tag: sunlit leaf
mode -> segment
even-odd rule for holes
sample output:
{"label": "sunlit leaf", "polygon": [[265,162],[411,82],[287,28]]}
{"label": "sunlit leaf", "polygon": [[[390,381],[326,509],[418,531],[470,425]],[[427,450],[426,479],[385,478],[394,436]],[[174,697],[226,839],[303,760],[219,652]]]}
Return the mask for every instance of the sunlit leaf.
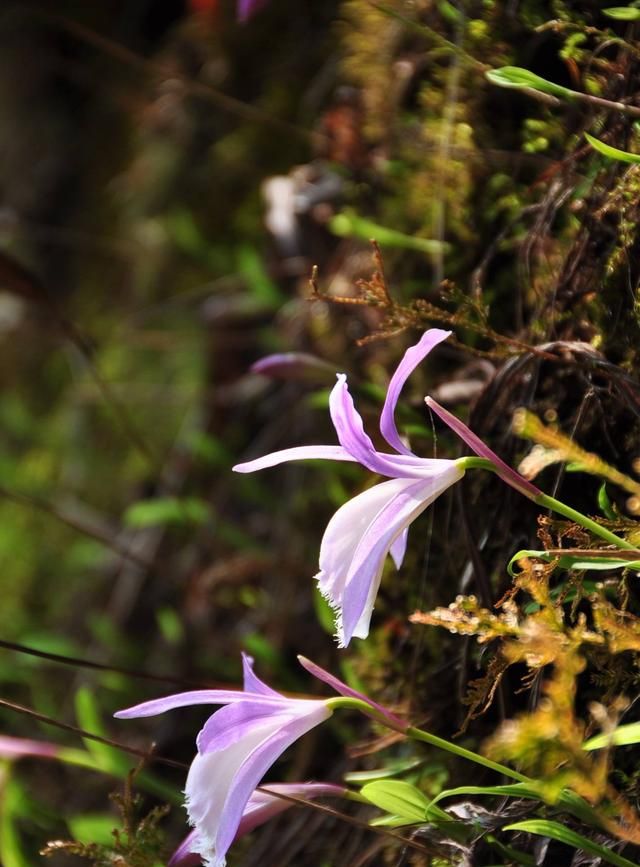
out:
{"label": "sunlit leaf", "polygon": [[626,559],[617,552],[612,552],[610,556],[602,552],[594,553],[593,557],[586,551],[576,554],[559,555],[543,550],[530,550],[524,549],[517,552],[510,560],[507,567],[509,573],[513,578],[517,573],[514,567],[518,561],[527,558],[540,560],[547,563],[557,561],[559,567],[564,569],[586,571],[593,570],[600,571],[625,568],[640,569],[640,560],[634,560]]}
{"label": "sunlit leaf", "polygon": [[634,744],[640,742],[640,723],[636,722],[620,726],[610,732],[600,734],[593,737],[584,742],[583,749],[588,750],[595,750],[608,747],[613,745],[620,746]]}
{"label": "sunlit leaf", "polygon": [[575,98],[575,93],[567,88],[549,81],[523,68],[511,66],[506,66],[486,72],[486,78],[492,83],[501,87],[514,88],[528,88],[561,98]]}
{"label": "sunlit leaf", "polygon": [[532,785],[521,783],[493,786],[463,786],[445,790],[437,795],[430,803],[431,806],[446,798],[467,795],[485,795],[489,796],[496,795],[510,797],[527,798],[535,800],[542,800],[540,792]]}
{"label": "sunlit leaf", "polygon": [[640,9],[630,6],[626,7],[611,7],[602,10],[602,13],[613,19],[625,21],[633,21],[640,20]]}
{"label": "sunlit leaf", "polygon": [[2,808],[0,812],[0,863],[5,867],[30,867],[30,861],[23,850],[17,825],[17,820],[20,816],[29,815],[29,810],[24,793],[20,785],[15,781],[7,778],[3,772]]}
{"label": "sunlit leaf", "polygon": [[87,844],[94,843],[106,845],[113,843],[113,829],[117,824],[117,820],[112,816],[101,814],[80,814],[67,819],[68,825],[75,840]]}
{"label": "sunlit leaf", "polygon": [[585,137],[591,146],[597,151],[608,158],[628,163],[636,164],[640,163],[640,155],[621,150],[605,143],[587,133],[584,133]]}
{"label": "sunlit leaf", "polygon": [[382,246],[411,249],[433,255],[446,253],[450,245],[444,242],[405,234],[399,231],[379,225],[350,211],[345,211],[333,217],[329,224],[330,230],[335,234],[342,237],[354,237],[366,240],[374,239]]}
{"label": "sunlit leaf", "polygon": [[418,789],[409,783],[402,781],[377,781],[365,785],[361,791],[362,795],[373,804],[386,812],[410,821],[419,822],[426,821],[429,802],[425,795]]}
{"label": "sunlit leaf", "polygon": [[502,830],[521,831],[549,838],[597,856],[606,862],[621,867],[637,867],[637,864],[626,859],[604,846],[600,845],[573,831],[561,824],[550,820],[536,819],[528,820],[505,826]]}
{"label": "sunlit leaf", "polygon": [[[81,687],[76,691],[75,702],[76,717],[81,728],[87,731],[102,737],[106,735],[96,697],[88,687]],[[106,772],[112,773],[116,776],[125,776],[131,765],[130,758],[115,748],[111,746],[89,738],[83,738],[84,742],[88,752],[94,757],[98,766]]]}
{"label": "sunlit leaf", "polygon": [[607,519],[614,520],[618,517],[617,516],[607,492],[606,487],[606,482],[603,482],[598,492],[598,504],[600,509]]}
{"label": "sunlit leaf", "polygon": [[417,758],[397,761],[389,764],[382,768],[374,769],[366,771],[356,771],[345,774],[344,778],[346,782],[356,784],[363,784],[396,776],[420,767],[424,764],[424,760]]}

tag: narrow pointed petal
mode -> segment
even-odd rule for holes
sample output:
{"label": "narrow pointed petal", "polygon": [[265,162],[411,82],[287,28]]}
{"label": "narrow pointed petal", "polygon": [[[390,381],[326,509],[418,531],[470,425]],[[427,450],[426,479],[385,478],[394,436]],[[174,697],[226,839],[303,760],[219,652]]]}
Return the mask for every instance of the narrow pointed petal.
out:
{"label": "narrow pointed petal", "polygon": [[421,459],[411,453],[398,455],[384,453],[376,451],[371,440],[365,432],[362,419],[356,409],[344,374],[338,374],[338,380],[330,395],[330,413],[341,447],[362,465],[373,472],[392,478],[406,477],[421,478],[437,472],[439,468],[439,461]]}
{"label": "narrow pointed petal", "polygon": [[290,352],[288,353],[277,353],[262,358],[251,365],[251,372],[275,379],[332,383],[335,373],[335,368],[323,359],[307,353]]}
{"label": "narrow pointed petal", "polygon": [[396,427],[394,413],[400,393],[408,377],[435,346],[448,338],[453,332],[434,328],[425,332],[418,343],[408,349],[392,377],[388,387],[387,394],[380,418],[380,430],[387,442],[401,454],[411,455],[412,453],[401,440]]}
{"label": "narrow pointed petal", "polygon": [[342,618],[343,640],[346,646],[353,635],[362,638],[368,635],[369,624],[375,601],[385,558],[392,544],[404,529],[447,488],[462,478],[464,471],[453,463],[444,467],[440,476],[426,481],[400,480],[394,493],[363,534],[350,566],[342,599]]}
{"label": "narrow pointed petal", "polygon": [[508,484],[530,499],[534,500],[542,493],[539,489],[513,469],[494,452],[472,431],[460,420],[430,397],[426,397],[425,401],[428,407],[434,411],[472,450],[478,456],[489,460],[496,466],[498,475]]}
{"label": "narrow pointed petal", "polygon": [[239,473],[249,473],[278,465],[285,462],[301,460],[318,459],[326,459],[352,462],[357,460],[341,446],[327,445],[310,445],[290,448],[274,452],[253,460],[235,465],[232,470]]}
{"label": "narrow pointed petal", "polygon": [[392,543],[389,552],[394,562],[396,569],[400,569],[402,565],[406,551],[408,539],[408,528],[407,526]]}
{"label": "narrow pointed petal", "polygon": [[[197,690],[172,695],[142,703],[138,705],[116,712],[114,716],[121,719],[154,716],[176,708],[195,705],[218,704],[228,704],[236,702],[246,702],[256,698],[250,694],[239,690]],[[283,699],[260,696],[262,701],[269,702],[274,706]]]}
{"label": "narrow pointed petal", "polygon": [[331,418],[335,428],[340,445],[360,463],[371,469],[370,465],[372,457],[375,453],[375,449],[371,440],[364,430],[363,420],[355,408],[352,398],[348,389],[346,374],[338,374],[336,383],[331,391],[329,405]]}
{"label": "narrow pointed petal", "polygon": [[354,698],[365,703],[389,720],[394,728],[406,728],[408,723],[395,715],[382,705],[376,702],[364,694],[350,687],[338,678],[304,656],[299,655],[298,660],[303,667],[311,674],[315,677],[328,685],[339,694],[345,697]]}
{"label": "narrow pointed petal", "polygon": [[274,690],[261,680],[253,671],[253,659],[245,653],[242,653],[243,675],[243,688],[245,692],[281,698],[284,698],[281,694]]}
{"label": "narrow pointed petal", "polygon": [[237,18],[240,23],[245,23],[249,20],[267,4],[268,0],[238,0],[237,7]]}

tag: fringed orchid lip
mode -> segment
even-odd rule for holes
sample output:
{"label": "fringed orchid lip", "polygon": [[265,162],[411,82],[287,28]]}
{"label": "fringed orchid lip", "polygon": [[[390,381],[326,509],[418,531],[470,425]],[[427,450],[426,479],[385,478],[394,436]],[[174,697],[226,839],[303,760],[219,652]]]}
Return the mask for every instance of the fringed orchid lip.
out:
{"label": "fringed orchid lip", "polygon": [[[235,836],[234,842],[294,805],[292,798],[308,801],[321,797],[343,797],[346,788],[335,784],[312,782],[305,783],[271,783],[253,792],[247,803]],[[168,867],[194,867],[202,863],[202,857],[197,851],[202,848],[198,836],[198,832],[195,828],[182,842],[173,854],[168,863]]]}

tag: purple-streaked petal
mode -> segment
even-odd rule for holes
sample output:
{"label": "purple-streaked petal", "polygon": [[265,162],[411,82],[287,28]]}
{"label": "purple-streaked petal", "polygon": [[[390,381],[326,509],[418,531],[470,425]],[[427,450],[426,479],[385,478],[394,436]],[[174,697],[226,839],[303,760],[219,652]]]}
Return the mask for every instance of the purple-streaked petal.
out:
{"label": "purple-streaked petal", "polygon": [[408,723],[395,715],[382,705],[376,702],[364,694],[350,687],[338,678],[304,656],[299,655],[298,660],[303,667],[311,674],[315,677],[328,685],[339,694],[345,697],[356,699],[365,703],[385,717],[392,723],[392,727],[404,729],[408,727]]}
{"label": "purple-streaked petal", "polygon": [[238,0],[237,7],[237,18],[240,23],[245,23],[258,12],[267,4],[268,0]]}
{"label": "purple-streaked petal", "polygon": [[401,440],[396,427],[394,415],[397,402],[404,384],[409,376],[434,347],[449,337],[452,332],[434,328],[425,332],[417,344],[407,350],[391,379],[387,390],[387,394],[380,418],[380,431],[388,443],[399,452],[406,455],[411,455],[412,453]]}
{"label": "purple-streaked petal", "polygon": [[272,704],[255,701],[244,702],[226,706],[213,713],[206,722],[197,736],[196,741],[198,752],[203,754],[209,752],[219,752],[232,746],[243,738],[253,730],[263,725],[276,724],[278,718],[289,711],[291,702],[287,699],[283,699],[277,707]]}
{"label": "purple-streaked petal", "polygon": [[460,420],[430,397],[426,397],[425,401],[428,407],[434,411],[478,456],[489,460],[496,466],[497,474],[508,484],[530,499],[535,500],[542,493],[539,489],[513,469],[494,452],[472,431]]}
{"label": "purple-streaked petal", "polygon": [[9,736],[0,736],[0,759],[15,759],[23,757],[58,758],[63,750],[61,746],[53,743]]}
{"label": "purple-streaked petal", "polygon": [[355,408],[348,386],[345,374],[338,374],[336,383],[330,394],[329,406],[332,421],[336,431],[340,445],[361,464],[374,472],[394,477],[396,473],[393,469],[390,473],[383,455],[378,455],[371,440],[365,432],[362,418]]}
{"label": "purple-streaked petal", "polygon": [[244,810],[252,793],[268,769],[290,745],[309,730],[329,717],[332,713],[323,702],[308,702],[313,705],[313,710],[303,716],[293,716],[283,723],[283,719],[277,716],[247,732],[242,740],[221,751],[198,754],[192,764],[186,783],[187,808],[191,822],[197,829],[197,851],[214,867],[223,867],[226,853],[237,833]]}
{"label": "purple-streaked petal", "polygon": [[258,699],[263,702],[270,702],[276,709],[282,698],[264,696],[260,695],[256,696],[239,690],[211,690],[191,691],[172,695],[148,701],[132,707],[116,712],[114,716],[121,719],[154,716],[176,708],[199,705],[216,704],[230,704],[236,702],[250,702]]}
{"label": "purple-streaked petal", "polygon": [[397,480],[396,490],[383,508],[375,517],[363,535],[350,565],[341,602],[342,626],[342,640],[345,647],[353,636],[364,638],[368,635],[370,618],[372,614],[385,558],[393,542],[404,529],[446,489],[463,477],[464,471],[454,463],[444,468],[440,476],[426,481]]}
{"label": "purple-streaked petal", "polygon": [[249,473],[278,465],[285,462],[292,461],[314,459],[323,459],[343,461],[355,461],[356,459],[340,446],[330,445],[311,445],[290,448],[274,452],[253,460],[235,465],[233,471],[241,473]]}
{"label": "purple-streaked petal", "polygon": [[243,675],[243,688],[245,692],[281,698],[284,696],[274,690],[261,680],[253,671],[253,659],[245,653],[242,653]]}
{"label": "purple-streaked petal", "polygon": [[422,477],[433,472],[432,462],[425,461],[413,455],[399,455],[387,454],[376,451],[371,440],[365,432],[362,419],[355,407],[348,388],[346,375],[338,373],[336,386],[331,391],[329,404],[331,417],[341,446],[356,460],[362,465],[373,472],[392,478],[405,477]]}
{"label": "purple-streaked petal", "polygon": [[[398,480],[394,479],[377,484],[349,500],[334,513],[327,526],[321,542],[319,558],[319,572],[316,576],[320,591],[334,608],[339,606],[351,562],[363,534],[376,516],[397,490]],[[412,480],[401,480],[407,484]]]}
{"label": "purple-streaked petal", "polygon": [[[320,550],[320,570],[316,577],[320,591],[337,613],[338,639],[340,646],[346,646],[352,636],[366,637],[370,618],[381,575],[385,556],[397,541],[394,552],[397,557],[403,553],[404,533],[410,522],[446,488],[462,477],[464,471],[453,461],[433,461],[436,472],[426,479],[398,478],[378,484],[345,503],[331,518],[322,540]],[[353,590],[346,600],[351,607],[346,630],[344,629],[345,597],[347,585],[356,576],[356,585],[368,587],[367,600],[356,603]],[[383,552],[365,577],[359,574],[359,568],[367,570],[371,557],[361,564],[365,554],[378,536],[376,550]],[[404,503],[404,509],[396,508],[408,489],[410,493]],[[358,618],[352,624],[352,615],[358,609]]]}
{"label": "purple-streaked petal", "polygon": [[291,352],[287,353],[277,353],[261,358],[250,367],[251,372],[272,378],[290,380],[332,382],[335,371],[334,367],[322,359],[308,353]]}
{"label": "purple-streaked petal", "polygon": [[443,465],[440,459],[421,459],[405,449],[406,454],[389,454],[376,451],[371,440],[365,432],[362,419],[355,407],[349,391],[346,376],[338,373],[338,380],[331,393],[329,403],[331,416],[340,444],[355,460],[373,472],[393,479],[402,478],[429,478],[440,475]]}
{"label": "purple-streaked petal", "polygon": [[406,551],[408,536],[408,528],[407,526],[392,543],[389,552],[394,562],[396,569],[400,569],[402,565]]}
{"label": "purple-streaked petal", "polygon": [[279,706],[257,700],[226,706],[215,712],[207,721],[197,736],[197,748],[200,753],[222,751],[239,741],[258,726],[275,724],[279,718],[281,726],[292,716],[300,717],[315,713],[322,701],[310,699],[290,699],[282,697]]}

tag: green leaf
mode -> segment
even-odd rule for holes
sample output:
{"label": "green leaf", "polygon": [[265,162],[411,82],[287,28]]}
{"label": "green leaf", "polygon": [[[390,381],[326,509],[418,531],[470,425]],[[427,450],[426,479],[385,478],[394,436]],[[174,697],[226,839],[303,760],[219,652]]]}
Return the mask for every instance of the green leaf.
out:
{"label": "green leaf", "polygon": [[598,856],[605,862],[621,867],[638,867],[638,865],[622,857],[610,849],[600,845],[556,822],[540,819],[528,820],[506,826],[501,830],[521,831],[550,838],[588,853]]}
{"label": "green leaf", "polygon": [[[104,771],[118,777],[125,776],[131,766],[131,762],[128,757],[115,748],[86,737],[83,741],[88,751],[94,758],[99,768]],[[80,687],[77,691],[75,697],[75,707],[77,720],[82,729],[102,737],[106,735],[97,701],[92,691],[87,687]]]}
{"label": "green leaf", "polygon": [[425,795],[418,789],[409,783],[402,781],[377,781],[365,785],[360,793],[373,804],[386,812],[403,819],[414,822],[426,822],[429,802]]}
{"label": "green leaf", "polygon": [[611,732],[599,734],[589,739],[582,744],[583,750],[595,750],[608,747],[613,745],[618,746],[630,745],[640,742],[640,723],[637,722],[620,726]]}
{"label": "green leaf", "polygon": [[123,517],[123,521],[126,525],[137,529],[163,525],[202,525],[211,520],[211,514],[209,506],[205,501],[194,497],[187,498],[161,497],[155,499],[138,501],[127,508]]}
{"label": "green leaf", "polygon": [[442,791],[430,802],[429,807],[432,807],[442,799],[450,797],[457,797],[465,795],[495,795],[511,797],[527,798],[542,801],[543,799],[540,793],[535,786],[523,783],[510,784],[493,786],[466,786],[454,788]]}
{"label": "green leaf", "polygon": [[449,251],[450,245],[445,242],[408,235],[396,230],[387,228],[362,217],[351,211],[345,211],[333,217],[329,224],[330,231],[341,237],[356,237],[365,240],[375,239],[382,246],[411,249],[431,255],[439,255]]}
{"label": "green leaf", "polygon": [[584,133],[585,137],[591,146],[597,151],[608,158],[628,163],[636,164],[640,163],[640,155],[621,150],[605,143],[587,133]]}
{"label": "green leaf", "polygon": [[177,611],[173,608],[169,606],[164,606],[156,611],[156,621],[165,641],[170,644],[177,644],[184,638],[184,631],[182,621]]}
{"label": "green leaf", "polygon": [[608,556],[603,552],[592,557],[585,554],[557,556],[543,550],[530,550],[524,549],[519,551],[512,557],[507,566],[508,573],[514,578],[517,574],[514,568],[517,561],[524,558],[538,559],[548,563],[557,560],[559,567],[568,570],[585,571],[594,570],[599,571],[625,568],[640,569],[640,560],[630,560],[617,556],[618,552],[612,552],[612,556]]}
{"label": "green leaf", "polygon": [[611,520],[615,520],[617,517],[615,510],[614,510],[606,489],[606,482],[603,482],[598,492],[598,504],[601,511],[605,517]]}
{"label": "green leaf", "polygon": [[0,810],[0,863],[5,867],[30,867],[30,862],[23,850],[16,820],[22,815],[28,815],[28,811],[24,809],[25,797],[22,789],[16,781],[8,778],[8,771],[3,770],[3,791],[2,810]]}
{"label": "green leaf", "polygon": [[491,70],[485,73],[487,79],[492,83],[501,87],[514,88],[530,88],[534,90],[561,98],[570,99],[576,96],[575,92],[567,88],[549,81],[523,68],[511,66],[507,66]]}
{"label": "green leaf", "polygon": [[354,784],[362,784],[397,776],[423,766],[425,760],[418,758],[411,758],[390,763],[382,768],[365,771],[356,771],[345,774],[344,778],[346,782]]}
{"label": "green leaf", "polygon": [[633,21],[640,20],[640,9],[628,6],[630,7],[612,7],[601,10],[604,14],[613,19],[625,21]]}
{"label": "green leaf", "polygon": [[390,814],[387,815],[376,817],[370,820],[369,824],[373,827],[388,827],[395,828],[405,826],[412,823],[405,818],[401,816]]}
{"label": "green leaf", "polygon": [[112,816],[101,814],[80,814],[69,818],[68,817],[67,822],[71,831],[73,838],[79,842],[87,845],[93,843],[105,845],[114,844],[113,830],[117,823]]}
{"label": "green leaf", "polygon": [[267,305],[280,306],[286,299],[279,287],[271,278],[264,265],[264,257],[260,255],[256,249],[245,244],[237,250],[237,264],[240,274],[244,277],[251,295],[257,300]]}

